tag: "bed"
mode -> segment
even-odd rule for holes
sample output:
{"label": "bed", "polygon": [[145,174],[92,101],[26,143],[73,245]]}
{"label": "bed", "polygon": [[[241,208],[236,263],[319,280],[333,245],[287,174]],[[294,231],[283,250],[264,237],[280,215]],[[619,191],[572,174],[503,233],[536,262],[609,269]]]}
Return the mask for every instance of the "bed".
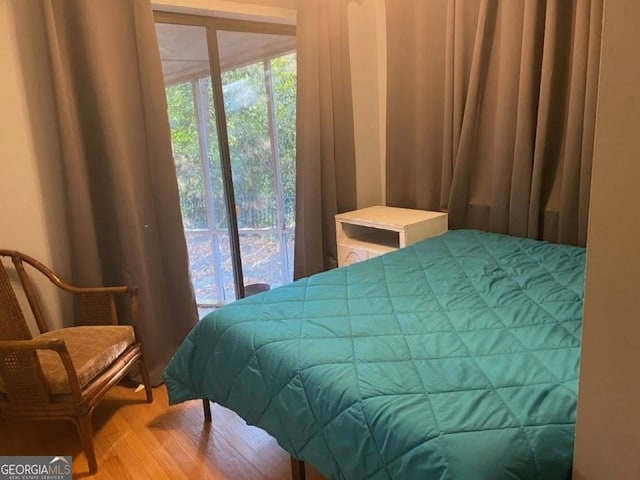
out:
{"label": "bed", "polygon": [[440,479],[477,480],[569,478],[572,464],[583,296],[585,249],[471,230],[457,230],[367,261],[329,271],[238,301],[209,314],[189,334],[164,373],[171,404],[205,397],[235,411],[249,423],[264,428],[295,458],[308,462],[329,479]]}

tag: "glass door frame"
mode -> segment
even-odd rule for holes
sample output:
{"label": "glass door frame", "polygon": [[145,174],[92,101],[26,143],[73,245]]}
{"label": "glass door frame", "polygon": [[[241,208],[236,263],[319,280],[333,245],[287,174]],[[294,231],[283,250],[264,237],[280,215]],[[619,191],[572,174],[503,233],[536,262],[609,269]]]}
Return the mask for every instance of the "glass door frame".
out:
{"label": "glass door frame", "polygon": [[[296,36],[296,25],[232,19],[216,17],[159,11],[154,11],[154,19],[155,23],[200,27],[204,27],[206,32],[214,111],[220,157],[223,186],[228,224],[235,293],[238,300],[246,296],[242,268],[240,241],[231,163],[231,159],[222,84],[222,72],[218,47],[217,31],[225,31]],[[205,177],[210,175],[207,158],[203,158]],[[270,112],[269,121],[273,121]],[[209,185],[208,178],[204,182]],[[205,206],[208,212],[210,207]],[[199,122],[204,120],[199,118]]]}

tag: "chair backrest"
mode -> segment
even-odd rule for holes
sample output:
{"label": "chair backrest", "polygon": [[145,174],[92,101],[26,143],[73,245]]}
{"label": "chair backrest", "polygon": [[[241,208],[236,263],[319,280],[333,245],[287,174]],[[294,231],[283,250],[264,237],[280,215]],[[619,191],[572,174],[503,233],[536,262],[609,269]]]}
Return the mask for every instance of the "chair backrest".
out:
{"label": "chair backrest", "polygon": [[[25,329],[12,330],[4,337],[0,327],[0,340],[7,340],[30,339],[31,335],[18,301],[11,280],[3,263],[3,258],[10,258],[20,282],[39,332],[44,333],[49,331],[49,326],[40,304],[39,293],[32,279],[32,274],[41,274],[51,283],[63,291],[72,294],[75,304],[75,325],[117,325],[119,321],[119,311],[114,294],[123,293],[135,294],[136,288],[123,286],[117,287],[78,288],[63,281],[48,267],[34,258],[18,251],[0,249],[0,270],[2,270],[0,280],[0,318],[3,323],[10,323],[15,325],[20,320]],[[127,308],[122,307],[123,312],[127,312]],[[30,336],[24,338],[25,333]]]}
{"label": "chair backrest", "polygon": [[[40,334],[47,332],[49,328],[44,316],[40,304],[38,292],[34,285],[30,274],[25,267],[25,263],[29,267],[30,271],[38,272],[46,277],[49,281],[55,285],[59,285],[63,282],[46,266],[37,260],[19,251],[0,249],[0,264],[4,258],[10,258],[14,268],[17,274],[24,294],[28,302],[32,314]],[[6,286],[14,292],[13,296],[15,297],[15,292],[9,277],[5,279]],[[30,331],[26,325],[25,318],[23,313],[22,318],[28,331]],[[1,267],[7,272],[5,264]],[[20,304],[17,303],[18,309]]]}
{"label": "chair backrest", "polygon": [[0,340],[28,340],[32,338],[30,331],[28,327],[10,278],[3,262],[2,256],[0,259]]}

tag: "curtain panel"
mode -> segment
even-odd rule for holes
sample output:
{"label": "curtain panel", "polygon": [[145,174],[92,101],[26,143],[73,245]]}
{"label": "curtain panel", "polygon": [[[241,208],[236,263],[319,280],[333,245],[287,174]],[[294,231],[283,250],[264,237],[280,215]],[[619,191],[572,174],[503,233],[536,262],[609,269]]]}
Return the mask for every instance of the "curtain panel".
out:
{"label": "curtain panel", "polygon": [[138,286],[141,328],[146,358],[154,384],[160,383],[163,370],[180,343],[198,319],[188,268],[187,251],[179,205],[179,196],[173,161],[163,80],[151,6],[149,0],[114,0],[107,2],[80,0],[43,0],[58,117],[58,126],[62,149],[62,170],[66,185],[65,198],[70,243],[72,280],[77,285],[129,284]]}
{"label": "curtain panel", "polygon": [[347,16],[348,1],[342,0],[299,0],[297,9],[297,62],[298,67],[297,88],[296,226],[295,233],[294,278],[302,277],[337,266],[337,258],[334,214],[356,209],[355,154]]}
{"label": "curtain panel", "polygon": [[386,2],[388,54],[387,153],[387,203],[391,205],[449,211],[451,228],[475,228],[584,246],[586,240],[603,0],[431,0],[427,2],[396,0]]}

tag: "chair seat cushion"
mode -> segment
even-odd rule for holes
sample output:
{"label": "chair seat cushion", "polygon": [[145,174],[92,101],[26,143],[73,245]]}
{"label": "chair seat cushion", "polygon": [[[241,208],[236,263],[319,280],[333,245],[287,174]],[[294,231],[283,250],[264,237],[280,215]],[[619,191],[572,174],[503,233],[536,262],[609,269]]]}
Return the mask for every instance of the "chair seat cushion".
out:
{"label": "chair seat cushion", "polygon": [[[60,339],[64,341],[76,371],[81,388],[85,386],[122,354],[127,348],[135,342],[134,329],[130,326],[80,326],[53,330],[35,337],[37,339]],[[51,393],[57,395],[67,394],[71,393],[66,371],[58,354],[49,350],[40,350],[38,354],[42,369]]]}

